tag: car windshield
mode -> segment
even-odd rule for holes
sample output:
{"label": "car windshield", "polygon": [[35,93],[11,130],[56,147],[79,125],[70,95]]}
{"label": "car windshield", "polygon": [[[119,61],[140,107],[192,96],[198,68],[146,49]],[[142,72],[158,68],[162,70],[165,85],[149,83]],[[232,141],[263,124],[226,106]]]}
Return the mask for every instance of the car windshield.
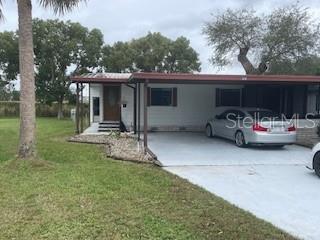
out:
{"label": "car windshield", "polygon": [[265,110],[255,110],[253,111],[249,111],[247,112],[251,115],[250,116],[257,120],[267,121],[274,120],[279,120],[281,119],[280,115],[271,111]]}

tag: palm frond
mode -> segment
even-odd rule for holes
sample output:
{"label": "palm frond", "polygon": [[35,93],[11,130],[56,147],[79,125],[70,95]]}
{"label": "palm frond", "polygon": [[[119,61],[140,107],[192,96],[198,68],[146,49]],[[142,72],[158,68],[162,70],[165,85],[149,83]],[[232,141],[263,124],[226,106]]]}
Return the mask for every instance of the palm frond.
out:
{"label": "palm frond", "polygon": [[2,10],[2,0],[0,0],[0,21],[3,20],[4,16]]}
{"label": "palm frond", "polygon": [[78,6],[80,2],[85,2],[88,0],[38,0],[41,6],[45,7],[46,8],[51,8],[57,14],[63,14],[67,12],[72,10],[73,8]]}

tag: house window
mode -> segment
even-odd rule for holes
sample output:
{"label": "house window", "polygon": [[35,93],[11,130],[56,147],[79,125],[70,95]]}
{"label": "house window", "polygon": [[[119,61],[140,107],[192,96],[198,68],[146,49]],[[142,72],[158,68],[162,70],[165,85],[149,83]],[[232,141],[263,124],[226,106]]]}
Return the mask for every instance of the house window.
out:
{"label": "house window", "polygon": [[148,105],[151,106],[177,106],[177,88],[149,88],[148,93]]}
{"label": "house window", "polygon": [[241,89],[216,89],[216,105],[217,107],[224,106],[241,106]]}
{"label": "house window", "polygon": [[100,116],[100,98],[98,97],[93,97],[93,115],[96,116]]}

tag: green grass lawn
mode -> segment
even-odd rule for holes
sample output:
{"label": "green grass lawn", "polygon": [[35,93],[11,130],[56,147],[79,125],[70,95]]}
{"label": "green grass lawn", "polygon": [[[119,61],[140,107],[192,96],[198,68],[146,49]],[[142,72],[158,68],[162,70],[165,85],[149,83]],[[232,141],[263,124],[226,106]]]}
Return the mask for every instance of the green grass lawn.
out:
{"label": "green grass lawn", "polygon": [[38,119],[37,124],[38,141],[37,141],[39,156],[46,164],[39,161],[39,167],[35,164],[18,163],[14,160],[17,147],[19,123],[17,119],[0,119],[0,239],[51,239],[55,240],[64,239],[216,239],[294,239],[291,236],[277,229],[270,224],[256,218],[250,214],[199,188],[154,166],[135,164],[111,160],[105,157],[101,148],[94,145],[77,144],[66,142],[66,138],[73,134],[73,123],[69,121],[58,121],[54,119]]}

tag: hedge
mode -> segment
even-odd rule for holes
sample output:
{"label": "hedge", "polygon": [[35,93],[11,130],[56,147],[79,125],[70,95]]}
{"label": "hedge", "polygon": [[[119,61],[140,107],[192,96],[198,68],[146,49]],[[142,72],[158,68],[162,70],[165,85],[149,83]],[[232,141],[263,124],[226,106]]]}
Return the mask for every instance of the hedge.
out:
{"label": "hedge", "polygon": [[[19,117],[19,102],[12,102],[14,101],[8,102],[1,102],[0,100],[0,117]],[[58,104],[54,103],[50,105],[40,103],[36,103],[36,115],[39,117],[57,117],[58,111]],[[70,115],[71,109],[75,109],[75,105],[63,104],[63,116],[67,118],[68,118],[72,117]],[[88,112],[88,106],[89,105],[85,104],[85,113],[87,116]]]}

